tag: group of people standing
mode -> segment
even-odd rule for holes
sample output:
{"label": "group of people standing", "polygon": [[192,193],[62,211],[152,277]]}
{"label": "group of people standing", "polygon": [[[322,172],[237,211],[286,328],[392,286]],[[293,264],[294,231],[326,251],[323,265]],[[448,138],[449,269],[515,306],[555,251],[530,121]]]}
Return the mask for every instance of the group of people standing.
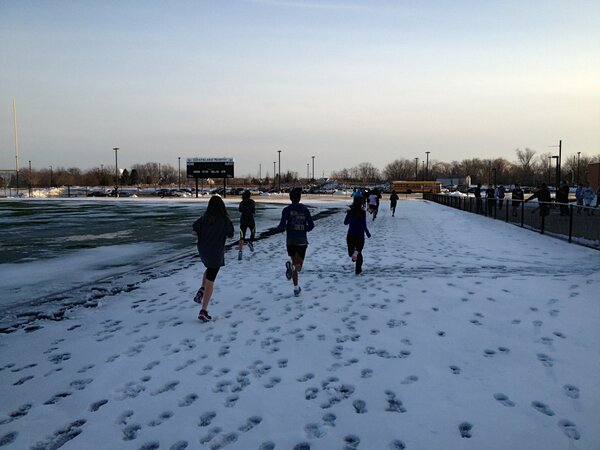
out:
{"label": "group of people standing", "polygon": [[[548,187],[545,183],[541,183],[540,188],[526,200],[524,198],[524,192],[519,183],[515,183],[514,189],[512,191],[512,216],[518,216],[518,210],[522,203],[537,199],[540,204],[539,208],[541,216],[547,216],[550,211],[550,204],[552,201],[552,196]],[[584,186],[580,183],[575,192],[576,201],[578,206],[576,214],[580,214],[585,205],[587,215],[593,215],[592,202],[595,197],[596,199],[595,209],[599,206],[600,200],[600,185],[595,193],[588,183]],[[495,187],[491,185],[484,191],[486,195],[487,215],[492,216],[497,206],[502,210],[506,189],[501,185]],[[555,198],[556,203],[559,207],[560,215],[565,216],[569,215],[569,197],[570,189],[567,181],[562,181]],[[481,183],[479,183],[475,189],[474,193],[476,200],[476,213],[483,214],[483,201]]]}
{"label": "group of people standing", "polygon": [[[201,285],[193,300],[201,305],[198,319],[204,322],[212,320],[208,310],[218,272],[224,264],[225,244],[226,238],[233,238],[234,228],[221,196],[216,195],[210,198],[205,213],[195,221],[192,227],[193,234],[197,236],[197,247],[201,260],[205,267]],[[299,296],[302,290],[299,283],[299,275],[302,269],[308,245],[307,233],[314,229],[314,221],[307,207],[301,203],[301,188],[293,188],[289,195],[291,203],[282,210],[280,223],[273,231],[278,232],[286,232],[286,243],[287,253],[290,258],[285,264],[285,275],[288,280],[292,280],[294,288],[294,296]],[[365,205],[368,201],[368,209],[374,220],[377,214],[381,193],[376,189],[368,193],[356,190],[352,196],[352,202],[345,215],[344,224],[348,226],[346,239],[348,255],[355,264],[355,274],[359,275],[362,271],[365,237],[370,238],[371,234],[367,226]],[[240,215],[240,238],[238,244],[238,259],[242,260],[244,244],[254,252],[256,206],[249,191],[245,191],[238,208]],[[393,191],[390,197],[392,216],[394,215],[398,199],[397,194]],[[247,231],[251,234],[247,240]]]}

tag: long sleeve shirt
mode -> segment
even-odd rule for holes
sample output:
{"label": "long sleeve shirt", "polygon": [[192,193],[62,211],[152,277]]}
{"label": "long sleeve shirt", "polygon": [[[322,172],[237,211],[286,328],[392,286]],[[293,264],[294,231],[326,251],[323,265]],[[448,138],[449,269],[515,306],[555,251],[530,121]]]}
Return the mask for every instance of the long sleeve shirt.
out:
{"label": "long sleeve shirt", "polygon": [[348,211],[344,220],[344,225],[349,225],[348,232],[348,236],[357,236],[364,237],[365,233],[369,238],[371,235],[367,227],[366,216],[365,211],[361,210],[361,213],[358,217],[353,214],[352,211]]}

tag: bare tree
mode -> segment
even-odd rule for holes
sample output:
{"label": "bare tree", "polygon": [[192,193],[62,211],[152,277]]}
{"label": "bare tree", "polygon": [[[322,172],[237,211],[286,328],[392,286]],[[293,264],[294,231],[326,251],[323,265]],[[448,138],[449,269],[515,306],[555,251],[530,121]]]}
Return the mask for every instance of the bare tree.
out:
{"label": "bare tree", "polygon": [[386,165],[382,172],[383,176],[387,181],[400,180],[407,180],[411,178],[414,171],[414,167],[412,164],[412,162],[406,159],[398,159]]}
{"label": "bare tree", "polygon": [[518,170],[514,172],[517,172],[512,176],[519,178],[522,183],[529,184],[533,183],[534,165],[534,157],[536,153],[535,151],[529,148],[525,148],[524,150],[517,149],[515,150],[517,157]]}

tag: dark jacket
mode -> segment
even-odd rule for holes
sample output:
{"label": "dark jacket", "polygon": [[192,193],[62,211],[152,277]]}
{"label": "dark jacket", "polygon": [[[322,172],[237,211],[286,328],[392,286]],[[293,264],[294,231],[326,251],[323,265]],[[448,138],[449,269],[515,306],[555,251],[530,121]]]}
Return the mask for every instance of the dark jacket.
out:
{"label": "dark jacket", "polygon": [[208,268],[218,268],[224,265],[224,261],[225,243],[226,237],[233,238],[234,228],[230,220],[221,218],[212,223],[210,222],[209,217],[205,214],[193,223],[193,229],[197,234],[198,238],[197,247],[203,264]]}
{"label": "dark jacket", "polygon": [[255,201],[251,199],[242,200],[239,205],[238,209],[241,214],[240,219],[240,223],[250,225],[254,224],[255,206]]}
{"label": "dark jacket", "polygon": [[568,203],[569,191],[569,187],[566,185],[562,185],[557,192],[556,197],[556,201],[560,203]]}
{"label": "dark jacket", "polygon": [[528,201],[533,200],[531,199],[537,198],[539,203],[540,202],[551,202],[551,195],[550,191],[546,188],[542,188],[537,191],[530,197],[526,200]]}
{"label": "dark jacket", "polygon": [[524,192],[520,187],[518,188],[514,188],[512,191],[512,199],[515,200],[523,200],[524,198]]}
{"label": "dark jacket", "polygon": [[396,194],[398,193],[392,193],[390,196],[390,201],[392,206],[396,205],[399,198],[400,197]]}
{"label": "dark jacket", "polygon": [[344,220],[344,224],[349,226],[347,236],[357,236],[364,237],[365,233],[368,237],[372,237],[367,227],[366,216],[366,212],[361,209],[359,216],[355,216],[351,210],[348,211]]}
{"label": "dark jacket", "polygon": [[287,231],[287,237],[286,241],[287,245],[308,245],[307,232],[311,231],[314,227],[314,223],[309,211],[308,208],[301,203],[293,203],[282,210],[282,217],[280,223],[277,228],[278,232]]}

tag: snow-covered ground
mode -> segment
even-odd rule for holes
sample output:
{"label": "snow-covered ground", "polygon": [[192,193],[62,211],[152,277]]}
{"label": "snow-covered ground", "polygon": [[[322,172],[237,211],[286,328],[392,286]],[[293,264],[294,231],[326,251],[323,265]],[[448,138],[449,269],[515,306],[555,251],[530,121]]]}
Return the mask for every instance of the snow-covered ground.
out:
{"label": "snow-covered ground", "polygon": [[384,201],[378,218],[369,224],[373,237],[366,242],[364,272],[356,277],[346,252],[342,202],[339,213],[320,219],[311,233],[305,268],[300,277],[303,293],[296,299],[284,274],[286,255],[283,234],[257,241],[255,253],[246,252],[240,262],[232,249],[219,276],[210,310],[215,322],[204,324],[197,320],[198,307],[192,300],[203,271],[198,259],[172,262],[163,272],[169,276],[149,278],[135,289],[102,298],[97,308],[72,309],[61,321],[39,321],[36,326],[0,336],[0,447],[14,449],[297,449],[600,449],[600,314],[599,293],[600,253],[507,224],[424,201],[401,201],[395,217],[391,217]]}

